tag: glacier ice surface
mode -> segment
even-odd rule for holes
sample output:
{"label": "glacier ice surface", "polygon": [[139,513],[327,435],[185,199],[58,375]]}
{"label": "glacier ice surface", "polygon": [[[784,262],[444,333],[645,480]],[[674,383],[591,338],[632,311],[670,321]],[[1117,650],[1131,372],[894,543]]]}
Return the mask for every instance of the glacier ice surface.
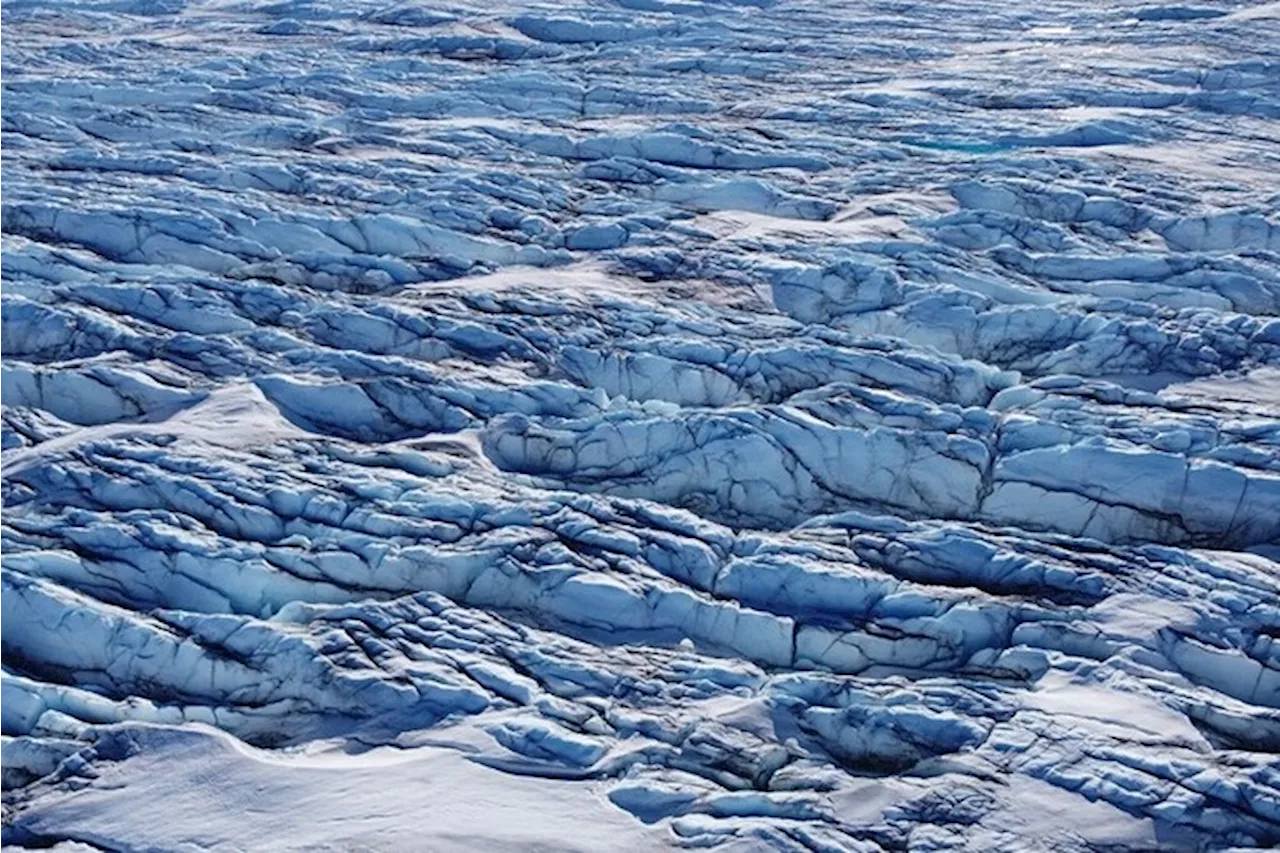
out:
{"label": "glacier ice surface", "polygon": [[6,848],[66,850],[476,850],[1119,851],[1248,849],[1280,845],[1280,138],[1280,4],[1233,0],[1012,3],[873,0],[617,0],[422,4],[366,0],[12,0],[3,5],[3,506],[3,840]]}

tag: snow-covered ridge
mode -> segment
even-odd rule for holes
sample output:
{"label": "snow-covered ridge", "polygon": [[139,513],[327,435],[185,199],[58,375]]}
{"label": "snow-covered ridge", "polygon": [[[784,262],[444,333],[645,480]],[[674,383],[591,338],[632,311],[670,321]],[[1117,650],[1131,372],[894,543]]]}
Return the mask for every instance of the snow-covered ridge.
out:
{"label": "snow-covered ridge", "polygon": [[347,849],[1120,850],[1262,848],[1280,844],[1280,176],[1280,14],[1275,3],[953,3],[641,0],[423,5],[325,0],[12,0],[3,6],[3,693],[4,843],[19,849]]}

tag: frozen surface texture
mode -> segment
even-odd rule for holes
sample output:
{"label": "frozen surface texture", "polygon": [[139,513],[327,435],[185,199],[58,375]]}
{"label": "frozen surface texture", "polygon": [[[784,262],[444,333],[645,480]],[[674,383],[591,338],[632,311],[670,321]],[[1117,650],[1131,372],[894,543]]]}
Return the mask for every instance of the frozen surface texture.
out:
{"label": "frozen surface texture", "polygon": [[6,0],[3,6],[3,766],[5,846],[61,850],[493,850],[1102,851],[1211,850],[1280,845],[1280,3],[786,1],[782,0],[402,3],[332,0]]}

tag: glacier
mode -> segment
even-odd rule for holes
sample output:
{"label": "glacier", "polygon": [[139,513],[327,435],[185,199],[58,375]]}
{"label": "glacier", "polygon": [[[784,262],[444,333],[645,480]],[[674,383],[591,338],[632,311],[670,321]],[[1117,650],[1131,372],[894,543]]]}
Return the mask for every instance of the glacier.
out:
{"label": "glacier", "polygon": [[1234,0],[1011,3],[885,0],[449,0],[6,0],[3,6],[2,207],[2,740],[4,848],[64,851],[324,850],[1221,851],[1280,847],[1280,3]]}

